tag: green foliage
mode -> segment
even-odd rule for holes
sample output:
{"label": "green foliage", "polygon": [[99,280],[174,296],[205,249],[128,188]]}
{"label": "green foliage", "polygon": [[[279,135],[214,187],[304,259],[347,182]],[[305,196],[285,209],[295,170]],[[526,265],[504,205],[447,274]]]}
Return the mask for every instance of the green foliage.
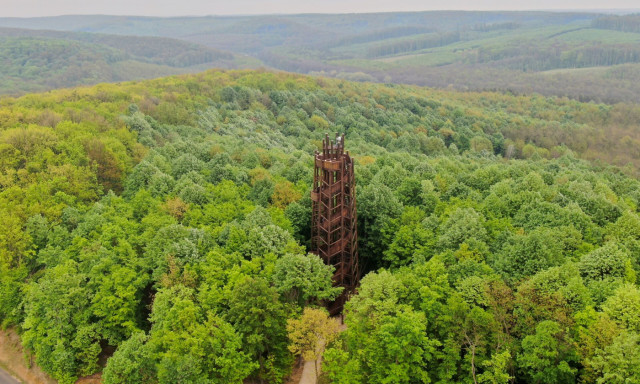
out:
{"label": "green foliage", "polygon": [[339,331],[339,326],[337,320],[330,318],[327,310],[307,307],[303,311],[302,316],[298,319],[289,319],[287,325],[288,338],[292,341],[288,347],[293,354],[298,355],[306,362],[310,361],[314,362],[315,376],[319,378],[319,361],[323,356],[326,346],[331,343],[337,338]]}
{"label": "green foliage", "polygon": [[478,376],[478,383],[497,384],[507,384],[513,377],[509,375],[507,370],[509,361],[511,358],[511,354],[508,350],[501,353],[495,353],[490,360],[484,362],[483,364],[486,369],[483,373]]}
{"label": "green foliage", "polygon": [[547,268],[559,265],[563,260],[565,256],[562,251],[571,251],[574,246],[579,243],[580,234],[568,232],[560,232],[542,227],[535,230],[528,234],[518,234],[511,237],[505,245],[497,261],[500,269],[505,275],[517,280],[534,274]]}
{"label": "green foliage", "polygon": [[243,65],[234,54],[179,40],[163,37],[137,36],[124,36],[88,33],[52,31],[50,27],[45,30],[12,29],[0,28],[0,54],[6,59],[2,76],[1,93],[18,94],[73,86],[141,79],[146,79],[175,74],[193,72],[204,67],[242,67]]}
{"label": "green foliage", "polygon": [[451,94],[405,87],[357,84],[278,73],[210,72],[187,77],[59,91],[0,101],[0,319],[4,326],[17,326],[27,352],[43,370],[62,383],[98,372],[105,357],[104,382],[284,382],[293,364],[286,324],[310,306],[334,299],[341,290],[331,287],[333,268],[305,250],[310,235],[310,193],[314,151],[324,135],[321,120],[332,130],[347,131],[347,144],[356,164],[360,266],[364,277],[345,307],[346,330],[326,350],[324,368],[333,382],[486,382],[595,382],[625,374],[618,351],[637,342],[631,335],[638,332],[638,269],[640,183],[615,168],[589,164],[568,152],[547,158],[536,151],[527,161],[497,133],[504,129],[541,123],[506,113],[535,106],[535,113],[573,122],[583,113],[610,113],[609,108],[538,97]]}
{"label": "green foliage", "polygon": [[462,243],[471,239],[482,241],[486,238],[486,231],[483,226],[482,217],[472,208],[457,208],[443,224],[440,230],[441,234],[438,240],[438,245],[443,249],[455,249]]}
{"label": "green foliage", "polygon": [[288,370],[292,359],[287,348],[288,343],[286,327],[286,321],[289,314],[285,305],[278,300],[278,294],[275,288],[269,286],[266,280],[259,278],[246,278],[237,282],[228,298],[228,305],[229,309],[225,317],[228,322],[242,335],[242,342],[243,350],[247,352],[251,360],[259,363],[255,370],[254,374],[263,379],[269,378],[274,382],[280,382]]}
{"label": "green foliage", "polygon": [[624,278],[627,271],[627,266],[629,259],[628,253],[613,242],[608,244],[585,255],[581,258],[579,267],[584,278],[588,280],[601,280],[609,278]]}
{"label": "green foliage", "polygon": [[272,277],[276,290],[287,298],[288,301],[301,305],[307,305],[311,303],[318,303],[323,300],[330,301],[334,299],[339,295],[343,288],[339,287],[332,287],[332,279],[334,267],[325,264],[319,256],[312,254],[305,255],[295,254],[287,254],[276,261]]}
{"label": "green foliage", "polygon": [[123,383],[146,382],[169,383],[240,383],[256,366],[247,355],[241,352],[241,338],[231,326],[213,313],[204,314],[201,309],[192,299],[192,290],[178,286],[158,292],[151,316],[153,327],[150,336],[138,332],[121,345],[106,366],[103,376],[105,383]]}
{"label": "green foliage", "polygon": [[565,338],[559,325],[552,321],[542,321],[536,328],[536,334],[525,337],[522,342],[522,352],[518,356],[518,363],[525,371],[526,376],[529,376],[533,383],[570,383],[575,382],[575,377],[576,369],[572,367],[575,357],[571,355],[570,345]]}
{"label": "green foliage", "polygon": [[358,196],[359,200],[358,212],[360,225],[363,235],[363,258],[369,257],[374,259],[368,262],[377,264],[374,257],[382,253],[386,247],[385,243],[389,240],[387,234],[395,231],[393,219],[399,217],[402,209],[402,205],[394,195],[391,189],[385,185],[375,184],[371,184],[361,189]]}
{"label": "green foliage", "polygon": [[23,326],[24,332],[22,338],[24,345],[36,355],[36,363],[61,383],[74,383],[79,371],[89,374],[98,370],[98,356],[101,350],[99,344],[100,339],[96,333],[96,326],[90,323],[85,308],[89,306],[90,293],[83,284],[86,276],[79,272],[77,263],[71,260],[49,269],[38,283],[27,287],[25,315]]}
{"label": "green foliage", "polygon": [[149,337],[144,332],[139,332],[134,334],[127,340],[121,344],[116,352],[110,359],[102,374],[104,384],[123,383],[130,384],[144,382],[152,382],[155,374],[155,367],[150,364],[151,360],[148,349],[145,345]]}
{"label": "green foliage", "polygon": [[603,311],[607,314],[622,327],[631,331],[640,332],[640,291],[635,285],[627,284],[618,288],[607,300],[603,305]]}
{"label": "green foliage", "polygon": [[599,384],[610,383],[614,384],[623,383],[630,383],[640,381],[640,373],[639,337],[637,333],[629,332],[623,332],[614,339],[613,342],[602,349],[598,349],[592,360],[592,364],[599,376],[596,382]]}
{"label": "green foliage", "polygon": [[[339,383],[346,382],[340,379],[346,375],[343,369],[350,370],[354,364],[360,369],[359,376],[364,382],[377,383],[384,383],[388,382],[401,383],[419,382],[426,383],[430,382],[429,376],[424,366],[430,362],[433,357],[435,341],[429,340],[425,333],[426,322],[423,314],[417,313],[408,308],[399,308],[397,312],[392,315],[384,315],[372,324],[365,325],[368,331],[365,337],[357,341],[348,337],[348,348],[351,352],[350,359],[355,360],[344,366],[340,366],[341,360],[336,356],[328,352],[327,361],[329,375]],[[365,333],[357,335],[363,337]]]}

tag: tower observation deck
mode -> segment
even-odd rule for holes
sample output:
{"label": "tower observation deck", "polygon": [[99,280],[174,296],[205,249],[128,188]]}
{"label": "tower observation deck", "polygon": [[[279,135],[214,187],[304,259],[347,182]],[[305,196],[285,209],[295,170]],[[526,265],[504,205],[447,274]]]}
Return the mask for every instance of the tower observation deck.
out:
{"label": "tower observation deck", "polygon": [[336,135],[335,141],[331,141],[328,135],[324,138],[322,152],[315,152],[314,181],[311,193],[312,207],[312,228],[311,251],[321,257],[325,263],[336,267],[333,279],[334,286],[344,287],[342,294],[333,302],[329,304],[329,312],[333,315],[340,313],[348,296],[355,288],[359,279],[357,240],[357,220],[354,169],[353,161],[349,154],[344,152],[344,137]]}

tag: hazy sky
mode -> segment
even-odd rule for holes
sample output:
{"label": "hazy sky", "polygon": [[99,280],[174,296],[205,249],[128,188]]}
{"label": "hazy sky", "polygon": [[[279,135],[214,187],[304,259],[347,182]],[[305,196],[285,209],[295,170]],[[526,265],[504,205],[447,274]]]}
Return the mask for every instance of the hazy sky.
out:
{"label": "hazy sky", "polygon": [[441,10],[518,10],[541,9],[610,9],[614,8],[629,9],[640,7],[638,0],[495,0],[488,1],[476,0],[277,0],[270,1],[258,0],[0,0],[0,17],[16,17],[47,16],[67,14],[147,15],[152,16],[255,14],[276,13],[336,13]]}

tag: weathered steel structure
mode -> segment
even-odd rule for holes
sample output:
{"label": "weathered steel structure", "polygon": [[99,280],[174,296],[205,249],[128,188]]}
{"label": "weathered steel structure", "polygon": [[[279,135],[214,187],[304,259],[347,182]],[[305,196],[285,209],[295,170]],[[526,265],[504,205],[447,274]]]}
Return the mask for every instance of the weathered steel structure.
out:
{"label": "weathered steel structure", "polygon": [[344,152],[344,137],[336,135],[335,142],[331,141],[328,135],[324,139],[322,152],[315,152],[314,183],[311,193],[312,205],[312,229],[311,248],[312,252],[320,256],[326,263],[335,267],[335,272],[333,277],[334,285],[344,287],[344,291],[334,302],[329,304],[329,312],[333,315],[340,313],[348,296],[355,288],[359,280],[357,240],[357,220],[354,169],[353,161],[349,154]]}

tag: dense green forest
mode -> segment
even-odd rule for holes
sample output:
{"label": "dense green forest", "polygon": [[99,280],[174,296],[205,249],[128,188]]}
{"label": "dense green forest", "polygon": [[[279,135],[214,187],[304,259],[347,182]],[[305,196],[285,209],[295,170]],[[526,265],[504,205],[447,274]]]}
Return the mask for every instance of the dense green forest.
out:
{"label": "dense green forest", "polygon": [[637,148],[630,135],[637,130],[637,106],[584,104],[569,99],[446,92],[405,86],[365,84],[279,73],[244,71],[210,71],[201,74],[0,98],[0,322],[19,331],[29,358],[60,383],[72,383],[79,377],[102,371],[103,383],[239,383],[247,378],[281,384],[295,363],[291,324],[340,293],[331,287],[331,270],[316,256],[308,254],[313,153],[327,132],[345,132],[348,151],[355,157],[361,262],[364,278],[344,310],[347,330],[326,347],[324,379],[334,383],[626,383],[640,380],[640,291],[637,284],[640,267],[640,183],[636,178],[639,152],[623,154],[633,163],[623,169],[610,165],[612,148]]}
{"label": "dense green forest", "polygon": [[[538,93],[549,96],[565,96],[583,101],[607,102],[636,102],[640,97],[640,83],[636,81],[640,72],[640,34],[638,30],[638,15],[612,15],[582,12],[495,12],[432,11],[422,12],[330,15],[326,14],[184,17],[163,18],[108,16],[68,16],[22,19],[0,18],[0,27],[81,32],[74,40],[107,45],[111,48],[127,50],[134,36],[179,39],[198,46],[180,47],[189,53],[177,56],[169,64],[163,60],[161,64],[181,67],[202,58],[192,53],[193,47],[203,50],[210,48],[236,53],[236,60],[223,60],[222,68],[255,67],[262,65],[271,68],[308,74],[317,74],[351,80],[419,85],[464,90],[503,91],[519,94]],[[164,50],[156,44],[149,44],[149,48],[160,51],[151,55],[163,57]],[[46,32],[32,32],[41,35]]]}
{"label": "dense green forest", "polygon": [[640,33],[640,14],[631,14],[633,15],[616,16],[618,15],[604,16],[593,20],[592,24],[595,28],[608,29],[626,32],[631,32]]}
{"label": "dense green forest", "polygon": [[79,85],[91,85],[99,83],[153,78],[182,73],[197,72],[209,68],[241,68],[260,66],[257,60],[183,41],[169,38],[109,35],[101,34],[39,30],[0,28],[0,55],[2,66],[0,70],[0,93],[13,95]]}

